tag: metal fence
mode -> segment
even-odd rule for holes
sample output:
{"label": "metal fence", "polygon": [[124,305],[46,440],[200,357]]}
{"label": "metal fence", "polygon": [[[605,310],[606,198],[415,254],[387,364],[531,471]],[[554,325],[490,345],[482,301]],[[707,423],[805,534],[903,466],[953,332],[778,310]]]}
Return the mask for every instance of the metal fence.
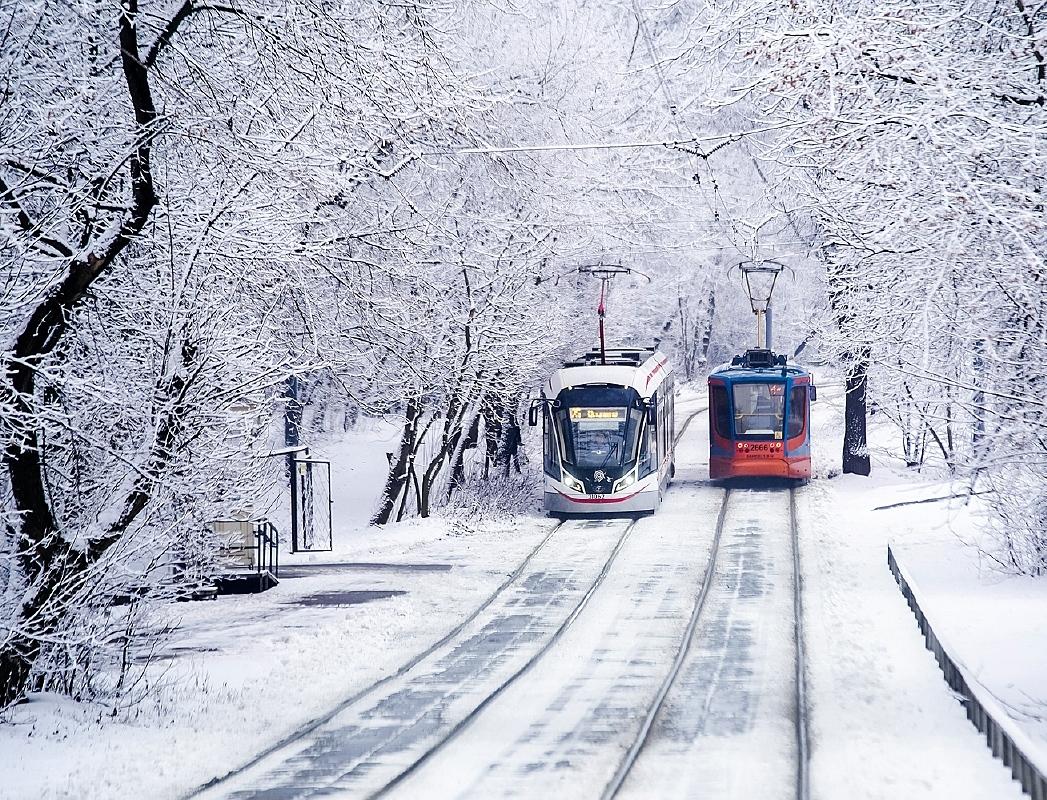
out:
{"label": "metal fence", "polygon": [[1001,759],[1005,766],[1009,767],[1013,778],[1020,782],[1023,791],[1035,800],[1047,800],[1047,779],[1021,748],[1016,739],[1022,735],[1012,727],[1009,731],[1003,721],[1009,719],[1004,711],[989,697],[979,698],[959,665],[949,656],[919,604],[910,584],[896,559],[892,549],[888,545],[888,565],[917,620],[920,629],[925,638],[927,648],[931,650],[944,674],[947,684],[961,697],[968,718],[985,739],[994,756]]}
{"label": "metal fence", "polygon": [[315,551],[331,551],[333,544],[331,480],[330,461],[296,457],[291,460],[291,536],[292,552]]}

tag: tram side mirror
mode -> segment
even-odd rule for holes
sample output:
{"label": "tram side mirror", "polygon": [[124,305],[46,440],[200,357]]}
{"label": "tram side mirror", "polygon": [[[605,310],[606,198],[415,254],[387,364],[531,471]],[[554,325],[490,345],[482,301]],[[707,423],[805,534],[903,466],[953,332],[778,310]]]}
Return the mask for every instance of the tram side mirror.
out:
{"label": "tram side mirror", "polygon": [[538,425],[538,415],[540,400],[534,399],[531,403],[528,414],[528,424],[533,427]]}
{"label": "tram side mirror", "polygon": [[657,406],[653,403],[649,403],[646,407],[647,416],[648,424],[654,426],[657,422]]}
{"label": "tram side mirror", "polygon": [[809,388],[810,401],[813,402],[817,400],[817,387],[812,384]]}

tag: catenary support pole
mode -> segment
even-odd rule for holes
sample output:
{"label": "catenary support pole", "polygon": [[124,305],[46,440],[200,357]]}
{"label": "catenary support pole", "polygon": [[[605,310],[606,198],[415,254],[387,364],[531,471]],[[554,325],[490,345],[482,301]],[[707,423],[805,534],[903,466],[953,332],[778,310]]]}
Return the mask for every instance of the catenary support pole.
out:
{"label": "catenary support pole", "polygon": [[765,330],[765,347],[769,350],[773,350],[772,337],[772,304],[768,301],[764,314]]}

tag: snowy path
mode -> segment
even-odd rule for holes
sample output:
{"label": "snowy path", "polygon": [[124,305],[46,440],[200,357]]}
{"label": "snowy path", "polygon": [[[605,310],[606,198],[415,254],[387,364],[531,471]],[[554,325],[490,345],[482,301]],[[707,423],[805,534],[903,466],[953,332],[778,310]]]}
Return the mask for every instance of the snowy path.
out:
{"label": "snowy path", "polygon": [[656,517],[640,520],[609,575],[575,625],[526,678],[493,703],[457,741],[403,784],[402,797],[540,797],[592,795],[608,780],[674,657],[693,602],[694,591],[708,558],[713,531],[707,520],[715,518],[723,491],[710,487],[679,487],[671,492]]}
{"label": "snowy path", "polygon": [[793,627],[793,538],[788,488],[726,491],[704,482],[704,426],[700,421],[681,436],[677,481],[657,515],[639,520],[572,521],[557,527],[480,614],[403,674],[378,685],[316,728],[200,797],[278,798],[320,795],[429,797],[598,796],[610,787],[624,796],[689,796],[711,790],[720,797],[794,796],[799,755],[796,746],[796,646]]}
{"label": "snowy path", "polygon": [[[620,788],[620,797],[690,797],[708,793],[720,797],[796,797],[802,756],[797,743],[797,646],[794,629],[794,538],[789,488],[725,491],[686,477],[700,474],[701,431],[694,431],[681,442],[681,479],[655,517],[642,521],[584,616],[531,674],[491,706],[458,741],[402,785],[403,796],[460,797],[606,796]],[[648,734],[643,717],[657,711]],[[714,520],[722,525],[717,547]]]}
{"label": "snowy path", "polygon": [[[714,549],[723,489],[706,482],[707,420],[700,412],[681,436],[675,481],[658,513],[632,525],[626,520],[555,523],[523,516],[502,527],[459,532],[445,526],[400,525],[377,546],[347,551],[338,564],[300,564],[272,594],[182,608],[187,622],[166,663],[185,671],[200,663],[217,689],[176,692],[177,706],[158,705],[156,716],[113,723],[35,702],[20,710],[20,724],[6,727],[5,763],[26,765],[0,781],[0,798],[68,798],[185,797],[192,786],[236,767],[228,779],[195,796],[207,798],[370,797],[388,787],[388,796],[601,798],[690,796],[793,798],[798,769],[789,491],[732,489]],[[799,525],[807,651],[811,800],[914,798],[961,800],[1021,797],[1007,770],[995,762],[951,695],[883,561],[886,536],[900,533],[872,509],[884,501],[867,479],[818,480],[793,493]],[[830,394],[814,416],[817,440],[827,451],[843,410]],[[390,592],[374,604],[342,606],[337,597],[358,592]]]}

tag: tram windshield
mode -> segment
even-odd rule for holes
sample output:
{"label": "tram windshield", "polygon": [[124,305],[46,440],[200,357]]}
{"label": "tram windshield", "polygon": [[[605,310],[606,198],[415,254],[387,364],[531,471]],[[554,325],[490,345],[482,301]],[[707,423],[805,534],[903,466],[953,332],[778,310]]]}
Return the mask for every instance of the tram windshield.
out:
{"label": "tram windshield", "polygon": [[733,387],[733,392],[735,419],[735,431],[737,435],[772,436],[777,439],[782,439],[784,409],[785,383],[736,383]]}
{"label": "tram windshield", "polygon": [[559,398],[559,407],[554,411],[564,445],[566,462],[578,467],[591,469],[622,467],[637,459],[638,433],[644,414],[640,405],[638,393],[632,389],[608,387],[583,387],[564,391]]}

